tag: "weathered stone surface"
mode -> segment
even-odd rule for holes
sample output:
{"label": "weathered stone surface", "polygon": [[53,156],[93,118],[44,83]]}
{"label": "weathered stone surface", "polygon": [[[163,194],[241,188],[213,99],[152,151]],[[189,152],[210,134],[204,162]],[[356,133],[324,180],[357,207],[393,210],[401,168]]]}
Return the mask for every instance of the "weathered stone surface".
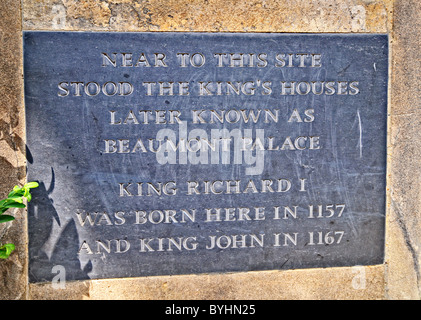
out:
{"label": "weathered stone surface", "polygon": [[30,284],[31,298],[52,300],[57,299],[70,299],[117,300],[121,299],[128,300],[177,300],[181,299],[214,300],[225,299],[229,300],[312,299],[322,300],[333,299],[365,299],[369,300],[384,299],[383,265],[378,266],[343,268],[317,269],[286,271],[266,271],[242,273],[151,277],[127,279],[94,280],[83,282],[71,282],[67,284],[66,289],[54,289],[50,283],[42,284]]}
{"label": "weathered stone surface", "polygon": [[[22,68],[21,61],[22,55],[21,36],[20,3],[13,0],[8,0],[0,2],[0,55],[2,59],[0,66],[0,115],[0,175],[1,179],[0,192],[0,199],[4,199],[14,186],[24,182],[25,176],[25,152],[24,129],[24,118],[22,82]],[[15,243],[16,249],[9,259],[0,261],[0,299],[25,299],[27,276],[27,246],[25,210],[19,209],[14,210],[10,209],[6,212],[14,216],[16,220],[0,225],[0,243]]]}
{"label": "weathered stone surface", "polygon": [[421,54],[419,49],[421,45],[421,39],[417,33],[421,26],[421,3],[417,1],[406,1],[400,0],[395,2],[394,13],[393,45],[391,67],[392,74],[390,120],[390,177],[389,181],[390,203],[390,209],[387,224],[388,235],[386,243],[386,297],[392,299],[421,299],[421,293],[421,213],[420,209],[421,193],[420,165],[421,151],[421,116],[419,109],[421,98],[419,87],[421,68]]}
{"label": "weathered stone surface", "polygon": [[146,1],[116,0],[97,1],[93,0],[64,0],[60,3],[54,0],[43,1],[23,0],[23,16],[24,30],[103,30],[126,31],[183,31],[236,32],[386,32],[390,30],[392,6],[393,0],[346,0],[340,1],[328,0],[310,1],[302,0],[284,1],[280,0],[272,1],[246,1],[239,4],[236,0],[222,1],[217,0],[171,1],[150,0]]}

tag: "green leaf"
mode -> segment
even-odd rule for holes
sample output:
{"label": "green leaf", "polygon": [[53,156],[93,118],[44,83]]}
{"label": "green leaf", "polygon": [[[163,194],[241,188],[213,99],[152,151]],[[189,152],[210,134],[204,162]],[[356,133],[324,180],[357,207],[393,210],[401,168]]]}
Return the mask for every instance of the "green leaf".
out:
{"label": "green leaf", "polygon": [[10,193],[9,193],[8,197],[11,197],[16,195],[22,192],[23,191],[22,188],[21,188],[17,186],[16,185]]}
{"label": "green leaf", "polygon": [[9,208],[13,207],[18,208],[24,208],[26,207],[25,204],[22,203],[12,202],[10,203],[9,203],[5,205],[4,204],[4,208]]}
{"label": "green leaf", "polygon": [[[11,191],[8,195],[8,197],[12,197],[16,195],[16,192],[15,191]],[[3,199],[6,200],[8,199]]]}
{"label": "green leaf", "polygon": [[30,189],[38,187],[40,185],[36,182],[29,182],[25,184],[24,187],[24,188],[28,188]]}
{"label": "green leaf", "polygon": [[12,216],[8,215],[1,215],[0,218],[0,223],[4,223],[6,222],[15,220],[16,219]]}
{"label": "green leaf", "polygon": [[15,245],[13,244],[6,244],[0,247],[0,258],[3,259],[7,259],[15,248]]}
{"label": "green leaf", "polygon": [[15,197],[10,197],[6,200],[12,200],[19,203],[23,203],[23,201],[22,197],[18,197],[14,196]]}

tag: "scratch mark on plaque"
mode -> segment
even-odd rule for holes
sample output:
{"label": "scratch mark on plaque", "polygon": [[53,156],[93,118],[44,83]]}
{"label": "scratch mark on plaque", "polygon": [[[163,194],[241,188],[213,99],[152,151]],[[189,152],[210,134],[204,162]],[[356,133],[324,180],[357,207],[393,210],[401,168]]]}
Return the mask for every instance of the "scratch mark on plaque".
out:
{"label": "scratch mark on plaque", "polygon": [[351,65],[353,63],[348,64],[344,69],[343,69],[339,72],[338,73],[339,76],[344,76],[347,70]]}
{"label": "scratch mark on plaque", "polygon": [[288,258],[280,267],[280,270],[289,260]]}
{"label": "scratch mark on plaque", "polygon": [[[332,120],[330,129],[331,131],[331,137],[333,149],[333,153],[335,164],[334,169],[338,178],[341,187],[344,192],[345,203],[347,207],[348,206],[350,202],[351,203],[349,195],[348,190],[344,182],[342,175],[342,164],[338,156],[338,148],[334,147],[337,145],[336,133],[335,128],[332,124],[333,122]],[[357,229],[355,225],[355,219],[353,215],[349,215],[349,219],[348,221],[350,225],[350,227],[354,236],[358,235]]]}
{"label": "scratch mark on plaque", "polygon": [[362,141],[362,126],[361,119],[359,111],[359,109],[357,109],[357,113],[359,128],[359,144],[360,158],[362,158],[362,146],[363,148]]}

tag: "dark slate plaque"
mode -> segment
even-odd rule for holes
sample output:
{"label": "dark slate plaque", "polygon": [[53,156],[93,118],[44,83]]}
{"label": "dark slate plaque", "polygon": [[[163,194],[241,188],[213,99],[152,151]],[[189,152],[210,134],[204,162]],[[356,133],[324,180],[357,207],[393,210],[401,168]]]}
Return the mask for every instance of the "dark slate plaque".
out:
{"label": "dark slate plaque", "polygon": [[24,65],[27,130],[28,180],[41,182],[28,206],[29,240],[29,277],[32,282],[51,281],[56,274],[55,265],[64,267],[66,280],[162,275],[364,265],[383,263],[384,249],[388,44],[387,35],[281,34],[115,33],[24,32]]}

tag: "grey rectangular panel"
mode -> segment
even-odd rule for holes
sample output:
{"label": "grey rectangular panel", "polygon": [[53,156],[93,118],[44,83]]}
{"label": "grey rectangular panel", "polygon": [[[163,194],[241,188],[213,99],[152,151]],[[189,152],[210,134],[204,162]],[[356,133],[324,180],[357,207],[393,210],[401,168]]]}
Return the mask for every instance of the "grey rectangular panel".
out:
{"label": "grey rectangular panel", "polygon": [[29,276],[31,282],[51,281],[58,265],[64,268],[67,280],[182,274],[363,265],[382,263],[384,252],[388,53],[387,35],[286,34],[134,33],[24,32],[24,66],[27,133],[28,180],[41,182],[28,206],[29,248]]}

